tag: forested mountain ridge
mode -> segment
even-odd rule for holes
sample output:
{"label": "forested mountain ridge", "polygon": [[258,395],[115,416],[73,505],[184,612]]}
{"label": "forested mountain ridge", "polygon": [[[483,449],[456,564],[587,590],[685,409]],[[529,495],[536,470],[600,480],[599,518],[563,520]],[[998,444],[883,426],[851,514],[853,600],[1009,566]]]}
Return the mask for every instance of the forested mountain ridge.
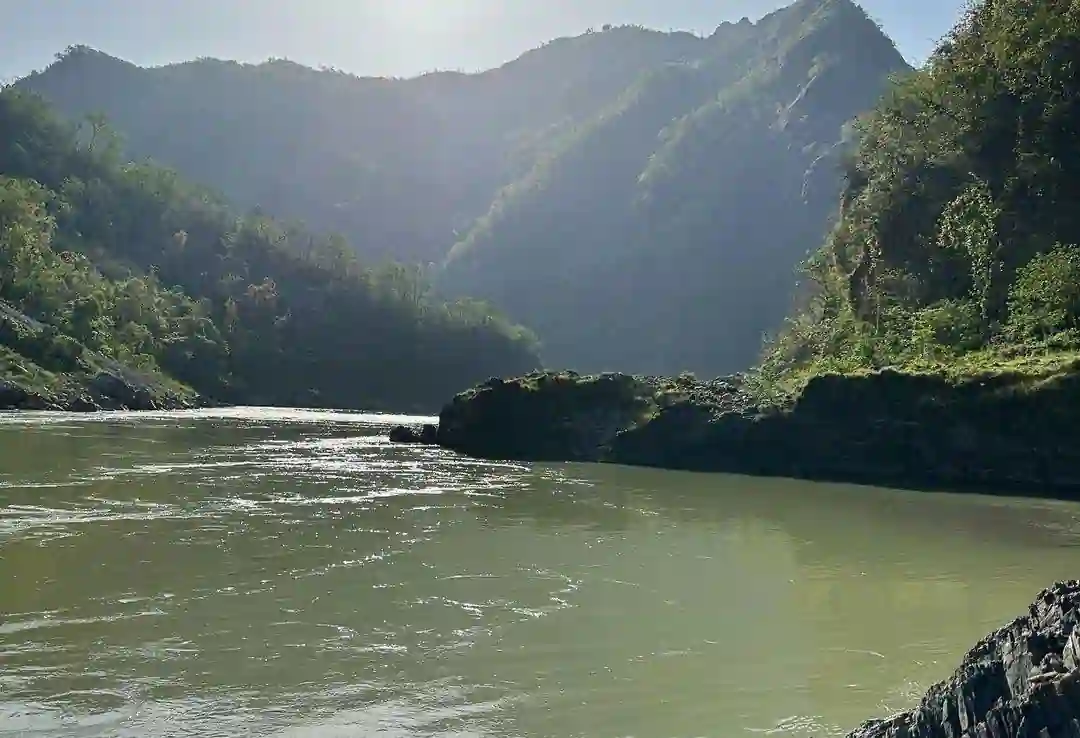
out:
{"label": "forested mountain ridge", "polygon": [[839,191],[838,159],[846,122],[877,102],[890,74],[909,69],[891,42],[851,0],[802,0],[757,22],[722,23],[708,38],[629,27],[605,28],[551,42],[497,69],[477,74],[439,72],[408,80],[359,78],[331,70],[317,71],[279,60],[253,66],[207,59],[146,70],[89,49],[73,47],[48,68],[17,83],[41,94],[72,119],[99,110],[121,131],[126,153],[154,158],[238,201],[277,216],[303,219],[314,229],[343,232],[361,256],[436,262],[436,286],[445,294],[483,297],[540,334],[545,363],[593,370],[720,373],[746,368],[757,355],[762,333],[778,327],[790,304],[796,263],[823,237]]}
{"label": "forested mountain ridge", "polygon": [[781,391],[796,390],[807,377],[827,372],[848,372],[894,367],[964,376],[1003,372],[1037,376],[1075,370],[1080,341],[1080,213],[1074,205],[1080,196],[1080,158],[1074,141],[1080,133],[1080,80],[1075,67],[1080,54],[1080,10],[1065,0],[985,0],[974,4],[925,65],[860,122],[856,148],[846,164],[846,184],[839,221],[805,270],[815,294],[806,309],[795,315],[767,353],[760,384]]}
{"label": "forested mountain ridge", "polygon": [[841,181],[840,162],[847,123],[879,100],[891,75],[909,69],[894,46],[860,8],[847,0],[805,0],[758,21],[722,26],[700,49],[701,56],[685,63],[665,65],[638,79],[620,98],[564,142],[560,155],[539,162],[526,176],[502,192],[490,211],[453,250],[441,285],[448,290],[484,296],[532,326],[542,338],[548,363],[594,371],[615,369],[660,374],[688,369],[711,376],[746,369],[758,355],[762,334],[779,326],[791,304],[795,266],[821,239],[834,212]]}
{"label": "forested mountain ridge", "polygon": [[633,27],[623,27],[573,38],[558,39],[499,68],[478,74],[436,72],[412,79],[361,78],[333,70],[316,70],[279,58],[256,65],[207,59],[146,69],[83,46],[69,47],[50,67],[16,82],[18,87],[38,93],[73,121],[90,114],[103,114],[122,135],[126,153],[137,159],[149,156],[194,181],[213,186],[242,207],[257,207],[282,218],[305,221],[309,227],[344,234],[363,257],[440,262],[461,232],[488,209],[498,189],[526,171],[561,129],[591,116],[643,72],[665,62],[681,59],[702,41],[689,33],[669,34]]}
{"label": "forested mountain ridge", "polygon": [[441,302],[434,299],[421,269],[390,264],[374,269],[363,267],[340,237],[318,236],[260,215],[239,215],[212,192],[185,183],[175,172],[151,165],[126,163],[102,122],[88,121],[80,131],[57,118],[40,98],[10,87],[0,91],[0,390],[0,402],[18,404],[18,397],[59,398],[65,405],[91,405],[92,395],[114,390],[111,399],[128,406],[152,404],[146,386],[139,397],[116,398],[117,383],[153,386],[176,399],[191,395],[190,387],[211,398],[249,404],[400,409],[436,407],[443,397],[490,375],[536,367],[535,339],[475,301]]}

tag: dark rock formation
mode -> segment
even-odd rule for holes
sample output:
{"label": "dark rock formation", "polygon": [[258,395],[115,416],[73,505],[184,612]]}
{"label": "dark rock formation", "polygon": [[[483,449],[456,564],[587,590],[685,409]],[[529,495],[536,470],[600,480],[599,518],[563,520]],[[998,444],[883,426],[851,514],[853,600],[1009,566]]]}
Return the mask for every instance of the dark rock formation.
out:
{"label": "dark rock formation", "polygon": [[414,444],[435,445],[437,441],[437,426],[429,424],[424,424],[420,430],[402,425],[394,427],[389,434],[389,440],[394,443],[407,444]]}
{"label": "dark rock formation", "polygon": [[917,707],[884,720],[870,720],[849,734],[849,738],[1065,738],[1080,737],[1080,630],[1076,630],[1080,614],[1080,580],[1056,584],[1042,592],[1026,614],[986,637],[969,652],[951,678],[931,687]]}
{"label": "dark rock formation", "polygon": [[144,410],[152,410],[157,409],[154,396],[150,389],[145,386],[139,386],[117,374],[103,372],[96,375],[89,383],[89,391],[98,398],[99,403],[111,409]]}
{"label": "dark rock formation", "polygon": [[24,389],[14,384],[4,381],[0,381],[0,409],[15,409],[21,407],[24,402],[28,399],[29,393]]}
{"label": "dark rock formation", "polygon": [[647,379],[618,374],[583,376],[573,373],[538,372],[513,380],[493,379],[454,398],[441,412],[438,433],[439,445],[473,455],[490,458],[591,461],[600,459],[604,449],[620,431],[635,424],[654,410],[656,387]]}
{"label": "dark rock formation", "polygon": [[905,486],[1077,496],[1080,492],[1080,432],[1074,409],[1080,405],[1080,366],[1068,366],[1044,376],[999,374],[961,378],[884,371],[860,375],[825,375],[812,378],[796,401],[785,407],[757,407],[738,377],[701,382],[689,377],[665,379],[619,375],[535,374],[512,380],[493,380],[454,398],[441,412],[438,444],[470,455],[500,459],[593,461],[688,470],[778,476]]}

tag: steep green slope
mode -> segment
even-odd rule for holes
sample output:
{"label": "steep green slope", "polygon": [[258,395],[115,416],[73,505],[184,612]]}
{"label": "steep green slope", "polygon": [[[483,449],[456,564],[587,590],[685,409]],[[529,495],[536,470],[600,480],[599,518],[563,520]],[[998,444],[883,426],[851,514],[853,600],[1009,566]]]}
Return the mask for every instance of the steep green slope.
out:
{"label": "steep green slope", "polygon": [[815,292],[807,310],[792,319],[765,359],[762,384],[782,390],[797,388],[806,376],[828,370],[845,372],[888,366],[966,374],[1006,370],[1040,376],[1071,361],[1080,345],[1080,245],[1080,156],[1075,143],[1080,127],[1080,83],[1074,63],[1080,53],[1080,9],[1068,1],[990,0],[976,4],[926,64],[861,122],[857,150],[847,165],[847,183],[838,224],[806,270]]}
{"label": "steep green slope", "polygon": [[211,193],[183,183],[173,171],[140,164],[124,164],[105,129],[95,125],[80,132],[58,120],[38,98],[8,87],[0,92],[0,366],[0,379],[39,393],[70,396],[113,360],[167,383],[163,373],[209,396],[235,402],[346,407],[431,408],[444,396],[493,374],[531,369],[537,362],[531,336],[472,300],[446,304],[433,300],[421,270],[391,265],[374,270],[362,268],[340,237],[318,237],[258,215],[239,217]]}
{"label": "steep green slope", "polygon": [[312,228],[343,233],[362,256],[439,262],[461,232],[488,209],[497,190],[523,172],[563,126],[590,116],[647,69],[682,56],[700,40],[689,34],[669,34],[628,27],[554,41],[500,68],[473,75],[442,72],[406,80],[356,77],[331,70],[316,71],[281,59],[253,65],[206,59],[147,70],[82,46],[69,49],[49,68],[17,82],[19,87],[42,95],[72,120],[100,112],[123,134],[125,151],[136,158],[151,157],[193,180],[211,185],[242,206],[258,206],[277,216],[306,221]]}
{"label": "steep green slope", "polygon": [[550,365],[672,374],[684,369],[712,375],[746,368],[758,353],[762,332],[778,327],[791,304],[794,268],[825,232],[841,182],[837,162],[846,122],[874,104],[884,90],[890,74],[907,69],[899,53],[864,12],[848,0],[803,0],[758,22],[723,25],[683,63],[663,65],[638,78],[616,102],[577,130],[521,179],[503,191],[489,213],[453,249],[440,287],[451,292],[481,295],[533,326],[544,340],[544,358]]}

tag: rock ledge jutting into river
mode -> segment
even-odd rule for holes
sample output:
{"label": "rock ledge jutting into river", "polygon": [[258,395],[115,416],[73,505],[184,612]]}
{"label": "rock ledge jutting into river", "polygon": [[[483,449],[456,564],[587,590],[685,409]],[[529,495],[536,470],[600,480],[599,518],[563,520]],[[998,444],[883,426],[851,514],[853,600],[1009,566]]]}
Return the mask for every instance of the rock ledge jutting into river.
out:
{"label": "rock ledge jutting into river", "polygon": [[922,488],[969,488],[1071,496],[1080,493],[1080,426],[1075,421],[1075,408],[1080,406],[1080,367],[1067,366],[1045,376],[1002,373],[961,378],[887,370],[859,375],[821,375],[811,379],[796,399],[785,407],[758,407],[740,375],[703,382],[686,375],[676,379],[610,374],[586,376],[570,372],[538,372],[515,379],[494,379],[456,396],[441,411],[436,441],[440,446],[480,458],[537,461],[589,461],[687,470],[788,477]]}
{"label": "rock ledge jutting into river", "polygon": [[869,720],[850,734],[848,738],[956,738],[963,736],[983,738],[1075,738],[1080,735],[1080,629],[1076,628],[1080,613],[1080,580],[1054,584],[1040,594],[1027,613],[989,635],[970,650],[952,677],[931,687],[916,708],[882,720]]}

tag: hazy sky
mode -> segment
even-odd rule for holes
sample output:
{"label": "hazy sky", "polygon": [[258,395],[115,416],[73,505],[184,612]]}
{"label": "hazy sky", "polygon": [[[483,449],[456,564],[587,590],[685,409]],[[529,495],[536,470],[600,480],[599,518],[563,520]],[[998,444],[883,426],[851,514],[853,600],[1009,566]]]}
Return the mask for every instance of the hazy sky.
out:
{"label": "hazy sky", "polygon": [[[711,32],[721,21],[758,17],[789,2],[782,0],[0,0],[0,79],[10,79],[49,64],[54,54],[71,44],[85,44],[145,66],[206,56],[252,61],[281,56],[312,66],[328,65],[361,75],[411,75],[438,68],[473,70],[496,66],[550,39],[606,24],[636,23],[655,28]],[[964,0],[866,0],[861,4],[881,23],[910,61],[920,62],[958,18]]]}

